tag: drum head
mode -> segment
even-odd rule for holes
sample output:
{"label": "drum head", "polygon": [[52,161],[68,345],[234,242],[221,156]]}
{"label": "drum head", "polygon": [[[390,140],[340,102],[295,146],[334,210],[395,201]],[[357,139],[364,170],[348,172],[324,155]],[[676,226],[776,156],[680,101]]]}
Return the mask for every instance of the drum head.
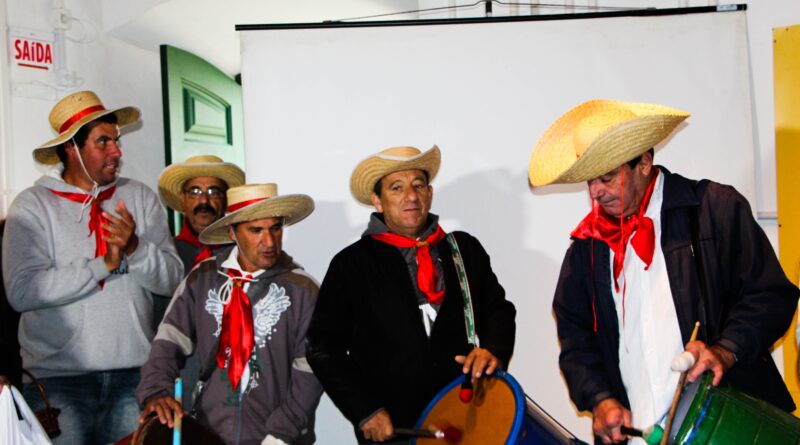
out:
{"label": "drum head", "polygon": [[[497,373],[496,376],[479,379],[475,386],[472,401],[466,403],[459,400],[460,383],[464,379],[457,379],[442,391],[427,409],[417,427],[430,430],[443,430],[450,427],[456,427],[462,435],[458,445],[481,445],[504,444],[520,430],[524,405],[521,389],[515,386],[516,382],[510,381],[504,378],[505,373]],[[443,445],[444,441],[431,438],[417,438],[416,443],[420,445]]]}
{"label": "drum head", "polygon": [[[173,429],[159,422],[157,415],[148,419],[137,431],[135,436],[136,440],[132,445],[171,445],[173,438]],[[182,433],[181,435],[182,443],[189,444],[218,445],[224,445],[224,443],[218,436],[192,417],[185,415],[182,419]]]}

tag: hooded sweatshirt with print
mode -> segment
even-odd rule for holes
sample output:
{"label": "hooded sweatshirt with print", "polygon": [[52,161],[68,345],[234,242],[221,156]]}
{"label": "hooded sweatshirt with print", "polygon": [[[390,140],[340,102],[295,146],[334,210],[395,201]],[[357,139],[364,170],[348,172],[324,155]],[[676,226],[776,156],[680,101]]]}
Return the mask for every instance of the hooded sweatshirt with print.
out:
{"label": "hooded sweatshirt with print", "polygon": [[252,307],[255,344],[247,365],[249,372],[244,374],[236,390],[231,387],[227,370],[218,367],[215,358],[221,329],[224,306],[221,289],[228,280],[224,264],[238,252],[235,247],[218,251],[217,255],[198,264],[189,274],[175,293],[154,341],[151,355],[141,372],[141,381],[135,395],[142,408],[151,397],[172,394],[175,379],[187,356],[193,353],[200,357],[201,369],[213,365],[213,370],[197,400],[198,420],[208,426],[228,444],[259,445],[270,435],[292,445],[314,444],[314,414],[323,390],[306,361],[305,338],[318,293],[318,284],[283,251],[276,264],[262,272],[245,290]]}
{"label": "hooded sweatshirt with print", "polygon": [[61,176],[64,167],[59,164],[16,197],[9,210],[2,251],[5,283],[10,305],[22,314],[19,335],[24,367],[39,377],[70,376],[89,372],[137,367],[145,362],[155,330],[152,313],[152,294],[171,294],[178,285],[182,276],[182,265],[168,231],[166,215],[155,193],[139,181],[120,177],[113,183],[99,188],[99,192],[117,186],[112,196],[101,203],[102,210],[118,217],[115,207],[121,199],[134,219],[139,243],[134,253],[124,259],[119,268],[109,273],[102,257],[96,257],[95,235],[89,233],[90,207],[60,196],[52,191],[85,194],[83,190],[64,182]]}

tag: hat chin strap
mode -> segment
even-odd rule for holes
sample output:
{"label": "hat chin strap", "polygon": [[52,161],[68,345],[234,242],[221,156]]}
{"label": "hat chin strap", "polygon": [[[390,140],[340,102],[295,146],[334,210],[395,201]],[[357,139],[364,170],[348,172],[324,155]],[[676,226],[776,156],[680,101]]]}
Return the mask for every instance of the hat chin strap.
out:
{"label": "hat chin strap", "polygon": [[71,140],[75,148],[78,155],[79,162],[84,173],[91,181],[93,185],[89,193],[95,200],[99,192],[99,185],[97,181],[89,174],[82,159],[82,155],[79,147],[73,137]]}

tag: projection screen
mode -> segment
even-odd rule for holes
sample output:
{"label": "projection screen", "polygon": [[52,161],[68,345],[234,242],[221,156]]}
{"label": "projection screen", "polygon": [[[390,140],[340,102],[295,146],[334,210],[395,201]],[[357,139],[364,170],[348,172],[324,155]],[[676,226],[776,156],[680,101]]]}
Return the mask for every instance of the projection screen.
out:
{"label": "projection screen", "polygon": [[[745,11],[711,12],[711,8],[691,8],[664,15],[583,15],[575,19],[426,21],[241,26],[247,181],[251,183],[276,182],[281,193],[307,193],[316,200],[316,211],[305,221],[287,230],[283,247],[321,282],[332,255],[360,237],[372,209],[357,204],[348,191],[351,170],[367,155],[392,146],[411,145],[425,150],[437,143],[442,151],[442,167],[434,185],[433,207],[446,231],[465,230],[479,238],[492,258],[492,266],[517,310],[517,345],[510,369],[527,394],[583,440],[591,440],[591,420],[575,411],[558,368],[558,346],[551,303],[558,272],[572,229],[591,207],[584,184],[529,189],[527,177],[528,158],[538,138],[559,115],[581,102],[595,98],[661,103],[693,113],[656,152],[656,162],[691,178],[707,177],[736,186],[755,206],[754,151]],[[352,429],[326,399],[317,414],[318,444],[353,443]]]}

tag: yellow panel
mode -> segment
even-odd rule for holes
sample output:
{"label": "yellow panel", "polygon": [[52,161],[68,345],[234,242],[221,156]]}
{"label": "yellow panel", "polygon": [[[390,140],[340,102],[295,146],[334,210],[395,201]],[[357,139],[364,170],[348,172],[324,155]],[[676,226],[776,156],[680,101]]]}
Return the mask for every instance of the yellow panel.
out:
{"label": "yellow panel", "polygon": [[[800,274],[800,195],[800,175],[797,170],[800,165],[800,47],[800,25],[773,29],[774,51],[774,79],[776,142],[776,159],[779,253],[781,265],[789,278],[797,285]],[[783,340],[784,362],[785,366],[784,373],[787,384],[797,405],[800,406],[800,388],[797,365],[798,351],[795,334],[796,318]]]}

